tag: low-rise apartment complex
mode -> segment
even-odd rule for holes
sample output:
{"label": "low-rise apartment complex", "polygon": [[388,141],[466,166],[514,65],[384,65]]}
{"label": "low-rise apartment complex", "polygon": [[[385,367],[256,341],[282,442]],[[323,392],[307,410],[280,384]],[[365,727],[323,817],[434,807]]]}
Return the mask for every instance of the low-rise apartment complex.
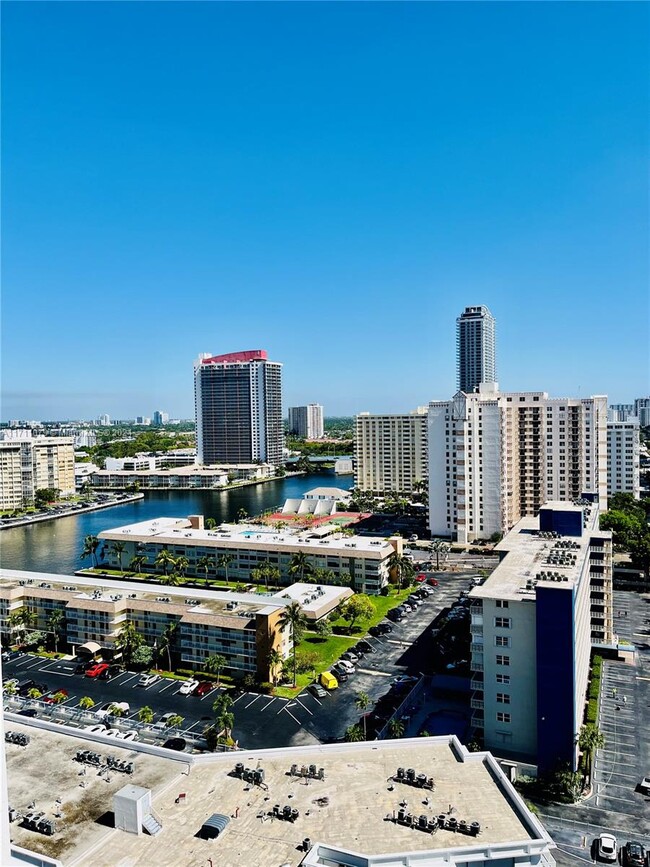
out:
{"label": "low-rise apartment complex", "polygon": [[75,495],[74,438],[58,437],[33,436],[31,430],[11,429],[0,432],[0,509],[17,509],[33,503],[36,491],[40,489],[51,488],[58,489],[63,497]]}
{"label": "low-rise apartment complex", "polygon": [[[146,556],[144,570],[158,571],[155,562],[161,551],[166,550],[174,557],[184,556],[188,559],[187,575],[204,576],[206,571],[198,564],[205,556],[211,562],[207,575],[223,577],[222,558],[229,557],[228,574],[230,581],[250,582],[251,571],[267,564],[279,568],[282,583],[291,584],[295,576],[290,570],[297,554],[304,554],[308,567],[331,570],[340,583],[358,592],[377,594],[388,581],[390,556],[394,553],[394,545],[387,540],[356,536],[344,536],[333,527],[315,528],[301,531],[281,530],[253,525],[223,525],[214,529],[204,529],[203,516],[193,516],[187,519],[161,518],[101,532],[98,537],[104,542],[103,555],[107,564],[117,569],[121,560],[126,564],[136,555]],[[116,541],[125,545],[120,556],[113,547]],[[324,537],[323,532],[333,534]]]}
{"label": "low-rise apartment complex", "polygon": [[416,482],[425,483],[427,478],[427,407],[420,407],[410,414],[380,414],[360,413],[355,420],[355,487],[364,491],[381,493],[391,491],[408,493],[416,490]]}
{"label": "low-rise apartment complex", "polygon": [[608,448],[608,496],[618,493],[628,493],[633,495],[636,499],[640,499],[640,457],[639,424],[637,418],[631,418],[625,421],[608,422],[607,428]]}
{"label": "low-rise apartment complex", "polygon": [[575,769],[577,760],[576,738],[583,721],[592,646],[614,644],[612,609],[612,533],[598,530],[598,503],[580,500],[575,503],[548,502],[535,517],[522,518],[497,547],[502,560],[484,584],[471,591],[471,650],[473,726],[483,739],[486,748],[504,756],[537,764],[543,773],[567,762]]}
{"label": "low-rise apartment complex", "polygon": [[119,490],[135,485],[141,489],[170,490],[180,489],[199,490],[208,490],[222,488],[237,480],[260,480],[274,476],[274,468],[267,464],[245,464],[225,467],[210,467],[193,465],[163,469],[126,469],[120,470],[108,469],[95,471],[92,475],[91,482],[93,487],[99,489],[114,489]]}

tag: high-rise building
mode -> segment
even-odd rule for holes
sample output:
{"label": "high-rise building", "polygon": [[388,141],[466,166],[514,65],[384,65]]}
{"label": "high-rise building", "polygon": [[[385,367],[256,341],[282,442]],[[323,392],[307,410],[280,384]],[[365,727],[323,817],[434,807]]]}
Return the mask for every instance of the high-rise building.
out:
{"label": "high-rise building", "polygon": [[111,426],[111,419],[108,414],[104,414],[98,417],[97,424],[100,426]]}
{"label": "high-rise building", "polygon": [[151,417],[139,416],[137,416],[135,420],[136,425],[149,426],[151,425]]}
{"label": "high-rise building", "polygon": [[607,427],[608,457],[608,496],[617,493],[631,493],[636,499],[640,499],[640,457],[639,426],[638,419],[632,418],[626,421],[608,422]]}
{"label": "high-rise building", "polygon": [[281,363],[268,361],[266,352],[262,350],[251,350],[215,356],[204,354],[194,364],[197,455],[199,464],[237,464],[261,461],[277,466],[282,462],[283,431]]}
{"label": "high-rise building", "polygon": [[457,389],[466,393],[472,393],[483,383],[496,383],[496,353],[495,320],[487,307],[482,305],[467,307],[457,319]]}
{"label": "high-rise building", "polygon": [[153,426],[161,426],[169,422],[169,413],[159,410],[153,412],[152,418],[152,422]]}
{"label": "high-rise building", "polygon": [[499,756],[537,763],[541,775],[567,762],[575,771],[577,764],[577,734],[582,727],[592,645],[613,645],[612,576],[612,537],[610,531],[599,531],[599,503],[581,500],[574,504],[558,502],[544,504],[537,517],[523,517],[497,547],[501,562],[483,584],[470,591],[472,695],[472,725],[488,750],[495,750]]}
{"label": "high-rise building", "polygon": [[35,436],[28,430],[4,430],[0,435],[0,509],[17,509],[34,502],[35,492],[40,489],[53,488],[59,490],[61,496],[73,496],[75,491],[74,454],[74,438]]}
{"label": "high-rise building", "polygon": [[645,427],[650,426],[650,397],[644,397],[635,399],[634,406],[634,414],[639,420],[640,427]]}
{"label": "high-rise building", "polygon": [[355,418],[355,486],[361,490],[378,492],[393,491],[409,493],[415,490],[418,482],[427,483],[427,407],[420,407],[411,413],[376,415],[362,412]]}
{"label": "high-rise building", "polygon": [[634,417],[635,413],[633,404],[610,404],[608,407],[608,422],[626,422],[630,417]]}
{"label": "high-rise building", "polygon": [[477,393],[467,394],[460,392],[450,401],[437,401],[429,404],[428,468],[429,472],[429,522],[432,535],[455,538],[464,543],[506,532],[523,516],[535,516],[544,502],[552,500],[571,501],[588,492],[596,495],[603,510],[607,506],[607,461],[606,396],[594,396],[582,399],[550,398],[545,392],[500,393],[493,387],[482,385]]}
{"label": "high-rise building", "polygon": [[314,403],[306,406],[292,407],[288,408],[288,422],[289,432],[298,437],[309,440],[322,438],[324,434],[323,407],[319,404]]}

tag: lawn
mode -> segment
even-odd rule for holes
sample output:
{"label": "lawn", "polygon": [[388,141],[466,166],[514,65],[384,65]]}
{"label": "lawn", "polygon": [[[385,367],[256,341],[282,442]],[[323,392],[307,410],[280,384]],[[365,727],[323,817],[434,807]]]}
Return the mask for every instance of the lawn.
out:
{"label": "lawn", "polygon": [[[164,576],[160,573],[141,572],[137,573],[125,567],[121,573],[119,569],[114,569],[106,567],[88,568],[78,570],[92,576],[101,576],[105,575],[124,579],[149,580],[158,585],[162,585]],[[234,590],[239,582],[232,578],[227,582],[221,578],[210,577],[206,585],[205,577],[187,576],[179,579],[177,587],[185,587],[198,586],[207,589],[225,589]],[[254,585],[254,589],[246,592],[267,592],[264,584],[254,584],[254,582],[240,582],[244,584],[250,583]],[[274,592],[282,589],[269,584],[268,592]]]}
{"label": "lawn", "polygon": [[354,625],[353,631],[349,632],[349,623],[340,617],[331,624],[336,631],[354,636],[362,636],[366,634],[371,626],[375,625],[385,618],[388,611],[398,605],[412,594],[416,587],[409,587],[402,590],[395,590],[391,586],[389,596],[372,596],[368,597],[374,609],[374,614],[370,618],[357,621]]}
{"label": "lawn", "polygon": [[318,675],[322,672],[329,669],[345,650],[352,646],[356,641],[352,638],[334,635],[324,639],[312,633],[306,632],[304,638],[298,646],[298,659],[304,653],[314,652],[318,654],[318,660],[314,662],[314,667],[304,674],[298,674],[296,687],[286,685],[274,688],[274,695],[292,698],[314,680],[314,672]]}

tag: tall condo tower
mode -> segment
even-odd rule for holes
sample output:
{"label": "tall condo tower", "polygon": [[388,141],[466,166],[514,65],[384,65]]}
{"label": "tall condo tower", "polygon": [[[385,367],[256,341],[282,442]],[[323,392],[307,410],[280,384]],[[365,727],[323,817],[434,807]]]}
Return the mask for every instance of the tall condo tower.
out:
{"label": "tall condo tower", "polygon": [[496,361],[495,320],[487,307],[482,305],[467,307],[457,319],[457,389],[468,394],[475,392],[481,383],[494,383],[496,379]]}
{"label": "tall condo tower", "polygon": [[259,461],[278,466],[281,462],[283,442],[281,363],[269,361],[265,350],[251,350],[215,356],[202,354],[194,364],[196,433],[197,437],[197,459],[200,464],[238,464]]}

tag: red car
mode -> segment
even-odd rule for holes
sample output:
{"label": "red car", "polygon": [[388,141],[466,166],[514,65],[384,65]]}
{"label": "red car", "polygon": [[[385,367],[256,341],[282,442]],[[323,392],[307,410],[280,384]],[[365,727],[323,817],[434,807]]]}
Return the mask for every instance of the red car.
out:
{"label": "red car", "polygon": [[429,585],[436,587],[439,586],[439,581],[432,577],[431,576],[428,580]]}
{"label": "red car", "polygon": [[214,684],[208,681],[203,681],[199,683],[199,684],[194,693],[198,697],[202,697],[208,694],[214,688]]}
{"label": "red car", "polygon": [[60,699],[60,701],[65,701],[69,696],[69,692],[65,689],[60,689],[53,692],[46,696],[42,700],[43,702],[53,704],[60,703],[59,700],[54,698],[55,695],[63,696],[64,698]]}
{"label": "red car", "polygon": [[109,668],[108,663],[97,663],[90,668],[85,672],[85,676],[93,678],[97,677]]}

